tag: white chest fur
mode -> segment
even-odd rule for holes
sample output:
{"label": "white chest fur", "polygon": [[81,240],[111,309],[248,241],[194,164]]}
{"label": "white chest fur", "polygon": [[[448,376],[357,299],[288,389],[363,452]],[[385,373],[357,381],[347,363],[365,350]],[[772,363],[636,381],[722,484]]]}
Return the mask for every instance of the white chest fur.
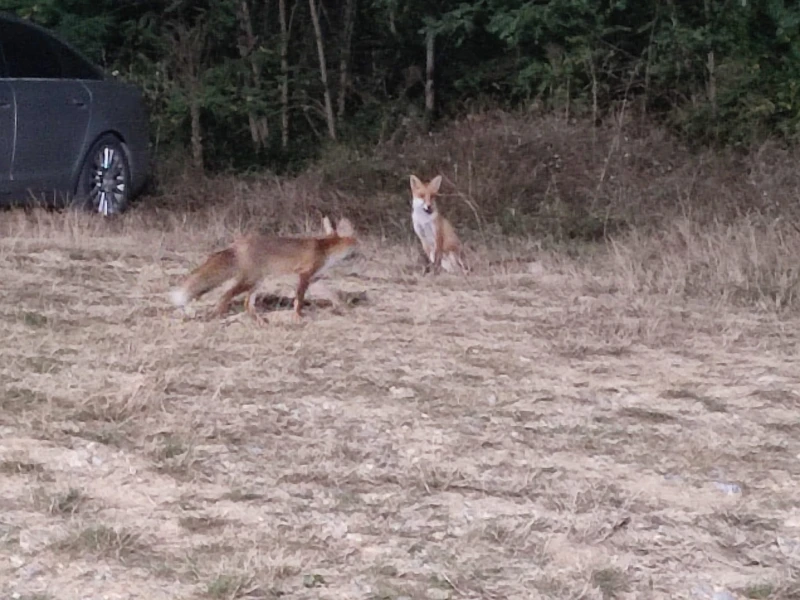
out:
{"label": "white chest fur", "polygon": [[435,245],[436,233],[435,228],[436,224],[435,219],[435,214],[429,214],[424,209],[424,202],[418,198],[413,198],[412,218],[413,228],[420,241],[432,251]]}

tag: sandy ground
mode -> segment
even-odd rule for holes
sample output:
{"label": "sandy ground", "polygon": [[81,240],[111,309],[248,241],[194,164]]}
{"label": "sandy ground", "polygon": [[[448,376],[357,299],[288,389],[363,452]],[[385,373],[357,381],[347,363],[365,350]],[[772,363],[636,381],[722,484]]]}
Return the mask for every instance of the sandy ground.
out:
{"label": "sandy ground", "polygon": [[[272,311],[268,328],[256,328],[237,307],[226,320],[204,320],[218,292],[184,311],[169,306],[167,292],[213,245],[131,229],[116,235],[97,229],[81,234],[67,228],[5,236],[0,243],[0,577],[0,597],[21,599],[336,598],[370,599],[525,598],[800,598],[800,370],[798,360],[799,319],[664,296],[639,297],[625,292],[587,262],[547,257],[500,266],[478,261],[471,276],[422,277],[414,248],[366,242],[365,258],[331,272],[330,287],[366,296],[366,302],[341,310],[309,308],[304,324],[292,324],[289,311]],[[292,293],[289,281],[268,290]]]}

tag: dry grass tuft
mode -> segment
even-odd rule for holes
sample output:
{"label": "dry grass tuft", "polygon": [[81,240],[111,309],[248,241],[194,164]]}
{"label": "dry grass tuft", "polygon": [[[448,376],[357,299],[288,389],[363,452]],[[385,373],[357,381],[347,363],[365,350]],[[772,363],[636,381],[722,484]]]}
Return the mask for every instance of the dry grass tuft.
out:
{"label": "dry grass tuft", "polygon": [[65,492],[50,493],[46,488],[41,488],[36,495],[39,504],[44,511],[51,515],[73,516],[83,508],[87,503],[89,499],[81,490],[72,487]]}
{"label": "dry grass tuft", "polygon": [[225,526],[227,522],[226,520],[207,516],[188,516],[184,517],[181,517],[179,521],[180,525],[187,530],[194,533],[201,533],[214,531]]}
{"label": "dry grass tuft", "polygon": [[44,469],[43,465],[36,463],[28,462],[20,460],[5,460],[0,463],[0,472],[6,475],[27,474],[35,474],[42,473]]}
{"label": "dry grass tuft", "polygon": [[129,531],[116,529],[105,525],[92,525],[77,531],[60,540],[53,545],[53,549],[76,557],[100,559],[100,560],[109,559],[123,562],[127,562],[134,558],[143,556],[148,552],[147,547],[140,542],[140,536]]}
{"label": "dry grass tuft", "polygon": [[594,586],[599,589],[604,600],[611,600],[621,598],[629,589],[628,579],[625,573],[621,570],[617,568],[603,568],[592,572],[591,577],[591,581]]}
{"label": "dry grass tuft", "polygon": [[768,311],[779,311],[797,307],[800,294],[800,269],[793,258],[800,253],[800,234],[795,224],[776,219],[746,217],[726,225],[703,225],[684,218],[671,222],[659,233],[640,233],[635,231],[621,239],[612,241],[613,268],[616,272],[614,279],[632,292],[640,294],[660,294],[710,298],[718,302],[760,307]]}

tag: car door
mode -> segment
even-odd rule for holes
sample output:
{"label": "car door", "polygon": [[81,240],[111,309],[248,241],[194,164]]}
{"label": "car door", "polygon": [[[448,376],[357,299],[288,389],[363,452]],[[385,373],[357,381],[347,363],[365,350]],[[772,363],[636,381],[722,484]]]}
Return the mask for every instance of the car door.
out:
{"label": "car door", "polygon": [[16,140],[10,178],[16,188],[47,193],[50,201],[52,191],[71,192],[73,170],[83,148],[91,113],[91,97],[87,88],[79,80],[63,78],[62,65],[51,38],[37,28],[15,21],[0,21],[0,42],[3,46],[8,82],[12,89],[16,103]]}
{"label": "car door", "polygon": [[10,190],[10,178],[14,144],[15,122],[15,107],[14,98],[10,84],[2,78],[2,64],[0,59],[0,194],[7,194]]}

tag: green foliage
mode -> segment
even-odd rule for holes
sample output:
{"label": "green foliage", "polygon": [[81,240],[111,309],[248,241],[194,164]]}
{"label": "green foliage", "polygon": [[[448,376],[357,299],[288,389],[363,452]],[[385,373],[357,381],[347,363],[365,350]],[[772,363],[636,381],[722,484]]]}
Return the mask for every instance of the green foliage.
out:
{"label": "green foliage", "polygon": [[[355,6],[351,41],[347,44],[347,1],[318,0],[329,86],[337,121],[338,141],[356,146],[388,139],[409,128],[425,126],[425,36],[435,35],[436,117],[448,119],[481,104],[512,108],[536,107],[571,115],[590,114],[599,119],[615,114],[622,100],[671,126],[693,144],[750,144],[770,136],[794,141],[800,130],[800,5],[782,0],[705,0],[694,2],[611,0],[360,0]],[[318,49],[307,0],[285,0],[289,20],[288,67],[288,145],[282,145],[281,36],[278,3],[255,0],[174,0],[168,3],[97,0],[0,0],[0,8],[51,28],[101,66],[142,87],[153,118],[153,141],[159,153],[180,152],[191,144],[191,105],[198,107],[205,164],[210,169],[269,167],[276,170],[295,169],[318,154],[327,135]],[[177,33],[183,29],[196,35],[199,45],[188,54]],[[254,140],[254,121],[266,122],[264,142]],[[349,85],[342,89],[340,66],[346,60]],[[194,77],[187,65],[187,55],[198,66]],[[344,93],[344,111],[339,115],[339,97]]]}

